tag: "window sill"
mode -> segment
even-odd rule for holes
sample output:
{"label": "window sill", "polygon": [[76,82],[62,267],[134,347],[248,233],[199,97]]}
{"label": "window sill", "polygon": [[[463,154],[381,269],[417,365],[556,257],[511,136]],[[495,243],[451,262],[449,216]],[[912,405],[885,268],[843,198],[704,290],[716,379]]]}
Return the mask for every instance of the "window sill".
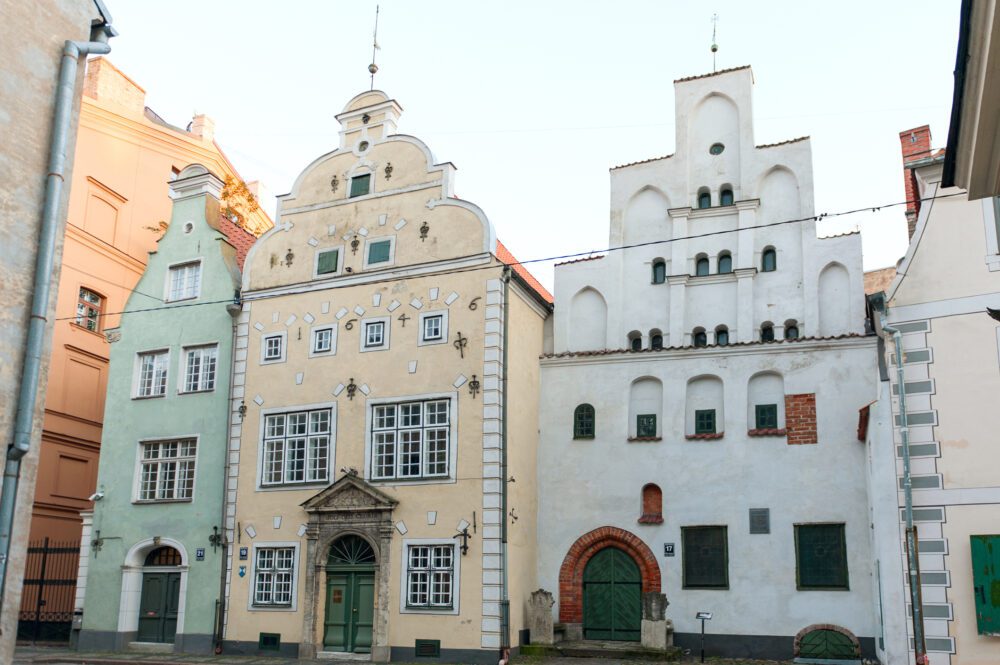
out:
{"label": "window sill", "polygon": [[269,611],[290,612],[298,610],[294,605],[262,605],[252,604],[248,609],[251,611]]}
{"label": "window sill", "polygon": [[594,440],[595,436],[594,435],[586,436],[582,435],[578,436],[574,435],[576,436],[573,436],[573,440]]}
{"label": "window sill", "polygon": [[181,391],[176,392],[179,395],[191,395],[198,394],[211,393],[215,391],[215,387],[212,388],[199,390]]}
{"label": "window sill", "polygon": [[167,397],[165,393],[164,394],[154,395],[138,395],[131,398],[134,400],[146,400],[163,398]]}
{"label": "window sill", "polygon": [[652,514],[643,514],[638,520],[638,524],[662,524],[664,520],[661,513],[654,513]]}
{"label": "window sill", "polygon": [[272,359],[267,359],[261,360],[260,365],[267,365],[284,363],[286,358],[282,358]]}
{"label": "window sill", "polygon": [[691,440],[714,440],[723,438],[725,432],[719,432],[715,433],[706,433],[686,434],[684,439]]}
{"label": "window sill", "polygon": [[381,478],[369,478],[367,481],[374,484],[383,484],[404,483],[408,484],[415,483],[424,483],[445,482],[453,480],[450,475],[439,475],[437,476],[423,476],[403,477]]}
{"label": "window sill", "polygon": [[199,295],[189,296],[188,297],[172,299],[168,298],[164,300],[164,304],[169,304],[188,301],[194,300],[198,299]]}
{"label": "window sill", "polygon": [[653,437],[628,437],[626,442],[655,442],[662,441],[662,437],[658,436]]}
{"label": "window sill", "polygon": [[322,488],[330,484],[330,480],[319,480],[299,483],[286,483],[262,484],[258,485],[256,489],[259,491],[286,491],[305,490],[314,489],[318,487]]}
{"label": "window sill", "polygon": [[70,323],[72,329],[74,329],[90,334],[105,338],[104,332],[91,330],[84,326],[78,324],[74,322]]}
{"label": "window sill", "polygon": [[748,430],[747,435],[751,437],[784,437],[788,434],[785,428],[756,428]]}
{"label": "window sill", "polygon": [[150,499],[144,500],[140,499],[132,501],[133,505],[147,505],[166,504],[189,503],[193,502],[193,498],[186,498],[184,499]]}
{"label": "window sill", "polygon": [[827,587],[809,587],[797,586],[796,591],[822,591],[845,592],[849,592],[850,590],[849,586]]}
{"label": "window sill", "polygon": [[692,590],[725,591],[729,590],[728,584],[724,586],[696,586],[682,585],[682,589],[687,590]]}

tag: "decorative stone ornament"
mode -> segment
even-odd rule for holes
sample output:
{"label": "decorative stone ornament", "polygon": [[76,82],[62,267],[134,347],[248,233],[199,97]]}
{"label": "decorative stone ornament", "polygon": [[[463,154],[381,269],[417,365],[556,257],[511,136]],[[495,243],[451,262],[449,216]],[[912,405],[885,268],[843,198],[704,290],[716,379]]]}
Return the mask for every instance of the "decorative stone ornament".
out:
{"label": "decorative stone ornament", "polygon": [[419,228],[420,236],[421,241],[425,241],[428,235],[429,227],[428,222],[424,221]]}
{"label": "decorative stone ornament", "polygon": [[348,396],[349,400],[353,400],[358,387],[355,383],[353,377],[349,379],[349,383],[347,384],[346,389]]}
{"label": "decorative stone ornament", "polygon": [[554,628],[552,610],[555,601],[551,592],[539,588],[531,593],[528,605],[528,625],[532,644],[552,645],[555,641],[554,636]]}
{"label": "decorative stone ornament", "polygon": [[460,357],[464,359],[464,350],[468,343],[468,338],[463,336],[460,331],[456,333],[456,338],[454,342],[453,341],[453,346],[460,351]]}
{"label": "decorative stone ornament", "polygon": [[480,390],[481,386],[480,382],[475,374],[474,374],[468,384],[470,394],[475,399],[477,394]]}
{"label": "decorative stone ornament", "polygon": [[331,191],[333,192],[337,192],[339,185],[339,179],[335,174],[330,181]]}
{"label": "decorative stone ornament", "polygon": [[384,174],[386,180],[390,180],[394,169],[391,163],[392,162],[388,162],[384,168]]}

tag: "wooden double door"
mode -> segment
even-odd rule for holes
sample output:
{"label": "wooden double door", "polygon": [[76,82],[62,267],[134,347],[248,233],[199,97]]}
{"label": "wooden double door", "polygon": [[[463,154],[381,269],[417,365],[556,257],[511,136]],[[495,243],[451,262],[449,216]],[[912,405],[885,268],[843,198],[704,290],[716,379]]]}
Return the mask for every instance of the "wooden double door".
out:
{"label": "wooden double door", "polygon": [[584,639],[597,640],[639,641],[641,634],[641,575],[638,565],[626,552],[613,547],[607,547],[594,555],[584,568],[583,623]]}
{"label": "wooden double door", "polygon": [[141,642],[152,642],[169,643],[174,641],[177,625],[181,576],[180,572],[149,572],[143,574],[140,603],[137,640]]}
{"label": "wooden double door", "polygon": [[327,570],[326,607],[323,643],[325,650],[360,653],[370,653],[373,639],[373,629],[375,586],[375,571],[366,567],[353,570],[349,569]]}

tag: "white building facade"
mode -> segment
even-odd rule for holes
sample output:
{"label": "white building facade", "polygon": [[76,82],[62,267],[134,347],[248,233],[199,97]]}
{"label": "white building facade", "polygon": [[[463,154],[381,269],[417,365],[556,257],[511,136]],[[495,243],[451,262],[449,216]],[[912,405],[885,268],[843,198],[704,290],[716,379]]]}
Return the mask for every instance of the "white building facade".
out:
{"label": "white building facade", "polygon": [[753,141],[750,67],[676,81],[676,153],[612,169],[610,246],[626,248],[556,268],[552,350],[542,358],[539,469],[538,579],[556,597],[555,613],[565,638],[638,640],[639,598],[643,593],[665,593],[678,646],[697,646],[697,611],[712,611],[707,648],[709,654],[782,658],[875,656],[881,627],[870,521],[868,451],[858,439],[858,410],[877,398],[876,341],[866,320],[860,234],[817,239],[813,208],[811,150],[808,137],[759,147]]}

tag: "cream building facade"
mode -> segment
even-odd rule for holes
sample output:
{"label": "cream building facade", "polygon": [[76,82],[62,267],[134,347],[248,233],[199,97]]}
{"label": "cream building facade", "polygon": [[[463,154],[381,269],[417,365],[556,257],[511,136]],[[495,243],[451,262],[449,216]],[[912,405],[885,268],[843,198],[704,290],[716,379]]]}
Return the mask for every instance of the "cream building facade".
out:
{"label": "cream building facade", "polygon": [[450,661],[489,662],[525,624],[524,602],[535,582],[535,452],[537,444],[538,364],[551,297],[521,266],[516,267],[481,208],[453,196],[455,166],[435,162],[425,143],[395,131],[401,107],[379,90],[355,96],[340,115],[340,147],[309,164],[280,202],[276,226],[253,247],[246,264],[237,337],[229,463],[227,474],[228,608],[225,632],[227,651],[313,656],[325,652],[370,654],[372,661],[407,660],[418,654]]}

